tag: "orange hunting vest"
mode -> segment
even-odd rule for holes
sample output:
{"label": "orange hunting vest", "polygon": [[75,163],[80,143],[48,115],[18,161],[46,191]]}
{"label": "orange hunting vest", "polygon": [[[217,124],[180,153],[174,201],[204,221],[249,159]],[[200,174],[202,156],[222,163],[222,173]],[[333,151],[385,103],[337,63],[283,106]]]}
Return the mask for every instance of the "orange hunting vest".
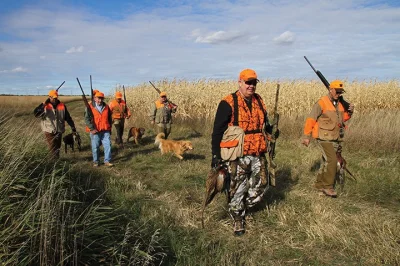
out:
{"label": "orange hunting vest", "polygon": [[337,110],[328,96],[323,96],[318,102],[322,110],[322,114],[318,118],[312,130],[312,137],[317,138],[323,140],[338,140],[340,136],[339,132],[341,127],[344,127],[343,122],[348,119],[345,119],[346,114],[345,114],[343,105],[338,101]]}
{"label": "orange hunting vest", "polygon": [[[97,109],[98,108],[93,107],[92,103],[89,103],[93,116],[93,120],[96,130],[100,132],[101,131],[111,131],[111,126],[108,120],[110,110],[108,106],[108,105],[105,104],[105,106],[101,114]],[[86,128],[86,132],[90,132],[90,130],[87,126]]]}
{"label": "orange hunting vest", "polygon": [[[267,151],[267,145],[266,140],[262,131],[265,123],[265,118],[266,114],[265,112],[266,108],[261,98],[258,94],[254,94],[252,98],[252,111],[249,110],[245,101],[238,91],[233,94],[227,95],[223,100],[227,102],[231,106],[232,110],[232,116],[228,126],[235,126],[235,118],[238,126],[244,130],[245,134],[243,147],[243,155],[255,155],[257,156]],[[237,97],[237,102],[238,108],[236,112],[234,106],[234,97]]]}

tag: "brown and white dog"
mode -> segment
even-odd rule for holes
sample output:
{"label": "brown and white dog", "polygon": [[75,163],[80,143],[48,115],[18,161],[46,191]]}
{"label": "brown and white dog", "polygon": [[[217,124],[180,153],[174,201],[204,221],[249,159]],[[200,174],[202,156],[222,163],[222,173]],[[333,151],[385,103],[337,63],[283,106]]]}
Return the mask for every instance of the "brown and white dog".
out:
{"label": "brown and white dog", "polygon": [[167,154],[165,153],[171,152],[177,157],[182,160],[183,159],[182,155],[187,151],[189,150],[193,150],[193,147],[191,142],[189,141],[164,140],[165,135],[164,133],[160,133],[156,136],[155,140],[155,144],[158,144],[162,154]]}
{"label": "brown and white dog", "polygon": [[81,140],[80,136],[77,132],[73,132],[63,137],[63,141],[65,145],[65,153],[67,153],[67,148],[69,145],[72,150],[74,153],[74,145],[76,142],[79,151],[81,151]]}
{"label": "brown and white dog", "polygon": [[139,128],[134,127],[130,128],[128,135],[127,142],[129,142],[129,140],[132,136],[134,140],[133,141],[134,144],[139,144],[139,142],[144,134],[145,133],[145,129],[143,128]]}

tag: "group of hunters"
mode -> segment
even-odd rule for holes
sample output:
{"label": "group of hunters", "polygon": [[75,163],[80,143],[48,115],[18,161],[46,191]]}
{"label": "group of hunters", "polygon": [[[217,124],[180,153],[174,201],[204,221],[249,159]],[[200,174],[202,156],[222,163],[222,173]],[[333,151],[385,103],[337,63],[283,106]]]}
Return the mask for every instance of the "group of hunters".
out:
{"label": "group of hunters", "polygon": [[[238,90],[226,96],[219,102],[215,117],[211,139],[212,153],[211,167],[215,169],[223,165],[227,168],[230,178],[230,189],[229,212],[233,219],[234,234],[239,236],[245,233],[245,220],[246,212],[262,200],[269,184],[267,167],[268,163],[265,155],[268,151],[270,142],[279,137],[279,130],[272,134],[273,125],[270,124],[263,99],[256,92],[256,88],[259,81],[256,72],[251,69],[245,69],[239,73],[238,84]],[[335,80],[329,84],[328,94],[320,98],[313,107],[305,122],[302,144],[308,146],[311,138],[314,138],[322,154],[321,163],[314,186],[320,193],[333,198],[338,197],[335,188],[335,180],[337,163],[336,152],[341,146],[343,139],[346,121],[350,119],[354,110],[354,104],[349,104],[346,109],[339,99],[344,92],[343,81]],[[111,162],[111,130],[113,124],[116,131],[116,144],[122,145],[122,138],[125,120],[130,118],[131,113],[122,97],[122,92],[116,92],[114,100],[108,105],[104,102],[104,94],[99,91],[94,91],[94,96],[85,112],[86,131],[90,133],[94,167],[98,167],[100,146],[103,145],[104,153],[104,166],[114,166]],[[70,125],[72,132],[76,132],[75,125],[65,105],[58,100],[58,94],[56,90],[52,90],[48,93],[49,98],[38,106],[34,111],[35,116],[41,118],[41,126],[46,138],[52,156],[58,159],[61,145],[61,137],[65,130],[65,121]],[[171,133],[172,114],[176,112],[177,106],[168,101],[166,92],[160,92],[158,100],[152,105],[150,113],[150,123],[157,126],[157,133],[164,132],[166,139]]]}

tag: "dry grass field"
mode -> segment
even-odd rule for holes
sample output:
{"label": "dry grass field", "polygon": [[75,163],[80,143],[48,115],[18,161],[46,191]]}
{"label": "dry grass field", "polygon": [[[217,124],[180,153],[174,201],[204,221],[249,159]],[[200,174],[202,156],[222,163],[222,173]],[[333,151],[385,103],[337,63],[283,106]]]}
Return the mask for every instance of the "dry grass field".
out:
{"label": "dry grass field", "polygon": [[[14,98],[0,99],[0,216],[2,223],[0,234],[0,263],[6,265],[281,265],[400,265],[400,96],[399,81],[378,82],[368,81],[345,82],[345,98],[357,107],[349,125],[343,154],[351,170],[357,178],[357,182],[348,181],[336,200],[320,196],[312,188],[319,159],[317,146],[303,147],[300,142],[304,120],[312,105],[324,94],[326,89],[318,81],[280,81],[281,91],[279,106],[281,134],[276,146],[277,187],[269,189],[263,203],[251,213],[246,222],[246,235],[234,238],[224,196],[219,194],[206,210],[205,229],[201,228],[200,211],[204,197],[205,181],[211,159],[211,131],[217,104],[223,96],[236,90],[237,82],[206,80],[191,81],[179,80],[153,82],[160,89],[167,92],[170,99],[179,106],[171,134],[171,139],[191,139],[195,148],[181,161],[173,156],[162,156],[154,143],[155,132],[148,119],[149,106],[159,97],[149,83],[126,88],[128,105],[132,108],[132,118],[127,121],[126,132],[130,126],[145,127],[146,133],[141,145],[125,144],[125,149],[113,148],[113,168],[91,168],[91,155],[89,137],[84,131],[83,116],[83,102],[78,98],[66,103],[83,139],[83,151],[65,154],[56,163],[47,159],[47,151],[38,121],[32,116],[32,109],[46,97],[26,99],[18,110],[24,114],[15,116]],[[273,108],[277,81],[263,80],[256,90],[263,97],[270,112]]]}

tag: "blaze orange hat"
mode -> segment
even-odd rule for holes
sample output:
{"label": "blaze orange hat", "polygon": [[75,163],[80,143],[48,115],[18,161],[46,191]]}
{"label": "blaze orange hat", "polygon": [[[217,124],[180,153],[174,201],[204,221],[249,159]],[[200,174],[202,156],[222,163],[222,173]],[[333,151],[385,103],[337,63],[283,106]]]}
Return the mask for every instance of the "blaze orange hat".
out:
{"label": "blaze orange hat", "polygon": [[117,91],[115,94],[115,98],[120,99],[122,99],[123,96],[121,92]]}
{"label": "blaze orange hat", "polygon": [[251,69],[245,69],[241,71],[239,76],[239,80],[249,81],[250,80],[255,80],[260,81],[257,79],[257,75],[255,71]]}
{"label": "blaze orange hat", "polygon": [[104,93],[103,93],[99,91],[98,90],[94,96],[100,98],[104,98]]}
{"label": "blaze orange hat", "polygon": [[94,95],[98,92],[100,91],[96,89],[93,90],[93,95]]}
{"label": "blaze orange hat", "polygon": [[160,97],[167,96],[166,92],[161,92],[160,95]]}
{"label": "blaze orange hat", "polygon": [[338,89],[340,89],[344,91],[344,89],[343,82],[339,80],[335,80],[331,82],[329,88]]}
{"label": "blaze orange hat", "polygon": [[58,92],[55,90],[50,90],[48,94],[48,96],[54,98],[58,98]]}

